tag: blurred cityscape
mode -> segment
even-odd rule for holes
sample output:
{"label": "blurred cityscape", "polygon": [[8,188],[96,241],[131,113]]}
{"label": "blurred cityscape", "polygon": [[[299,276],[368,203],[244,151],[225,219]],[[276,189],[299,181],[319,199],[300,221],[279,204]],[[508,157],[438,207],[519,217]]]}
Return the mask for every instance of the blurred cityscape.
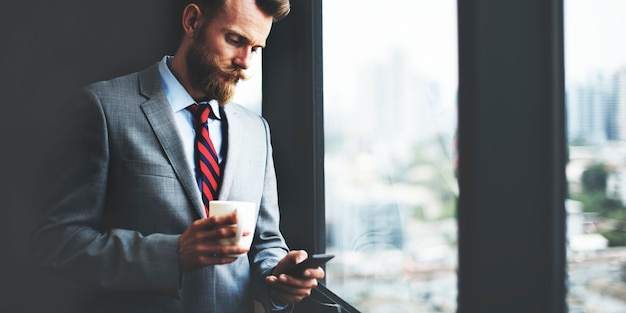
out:
{"label": "blurred cityscape", "polygon": [[409,65],[408,56],[400,50],[391,50],[390,56],[356,69],[353,77],[354,93],[345,84],[337,94],[332,87],[326,91],[325,105],[328,109],[325,118],[325,156],[326,185],[327,251],[338,256],[327,265],[327,286],[362,312],[453,312],[456,306],[456,229],[455,208],[458,189],[453,166],[453,143],[456,125],[456,91],[448,89],[424,76],[417,74]]}
{"label": "blurred cityscape", "polygon": [[[327,265],[327,286],[363,312],[454,312],[456,308],[456,265],[457,259],[455,210],[457,189],[453,166],[453,145],[456,115],[454,96],[445,102],[438,85],[395,65],[404,63],[402,54],[397,53],[385,63],[362,69],[356,76],[363,88],[358,94],[358,110],[351,111],[351,119],[336,113],[326,117],[326,195],[328,251],[338,257]],[[626,68],[612,73],[597,74],[585,82],[568,84],[566,93],[569,146],[567,173],[570,192],[580,192],[581,176],[591,164],[604,163],[610,169],[606,184],[608,196],[626,202]],[[569,312],[605,313],[626,311],[626,248],[622,246],[612,247],[601,233],[603,228],[615,226],[618,221],[603,219],[579,201],[570,199],[565,203],[568,214],[568,300]],[[339,106],[330,98],[325,99],[327,107]],[[380,103],[393,103],[392,108]]]}
{"label": "blurred cityscape", "polygon": [[585,192],[585,172],[590,170],[594,165],[600,165],[607,175],[602,179],[604,199],[612,200],[616,205],[613,214],[605,214],[599,205],[586,205],[580,201],[568,200],[566,204],[568,215],[567,227],[569,272],[567,285],[569,289],[568,298],[569,312],[626,312],[626,246],[611,236],[612,242],[606,237],[617,232],[619,237],[623,237],[626,199],[626,66],[613,72],[597,72],[580,81],[569,81],[567,85],[566,100],[569,146],[569,161],[566,169],[569,186],[569,194],[574,197]]}
{"label": "blurred cityscape", "polygon": [[[327,286],[362,312],[374,313],[417,312],[456,312],[457,225],[455,215],[458,191],[454,168],[457,97],[457,55],[456,0],[388,0],[384,6],[369,0],[336,0],[323,3],[324,55],[325,185],[328,251],[338,256],[327,265]],[[626,312],[626,104],[626,43],[618,40],[626,31],[623,15],[626,4],[624,0],[565,0],[564,5],[567,132],[569,147],[569,159],[566,170],[570,194],[565,205],[567,212],[568,301],[569,312],[602,313]],[[587,194],[588,176],[592,169],[601,194]],[[610,204],[611,212],[595,206]],[[396,10],[410,4],[412,10]],[[350,23],[344,22],[349,13]],[[353,15],[356,6],[361,10]]]}
{"label": "blurred cityscape", "polygon": [[568,132],[570,144],[578,146],[601,146],[616,142],[626,142],[626,67],[613,72],[597,72],[583,80],[571,80],[567,82],[567,93],[566,93]]}

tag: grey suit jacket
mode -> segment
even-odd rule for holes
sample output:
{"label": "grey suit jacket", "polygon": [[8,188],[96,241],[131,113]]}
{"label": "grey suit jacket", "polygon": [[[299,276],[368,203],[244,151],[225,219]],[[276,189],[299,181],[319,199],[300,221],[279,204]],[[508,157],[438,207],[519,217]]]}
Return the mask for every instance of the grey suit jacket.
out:
{"label": "grey suit jacket", "polygon": [[36,261],[96,287],[93,312],[251,312],[253,297],[268,307],[269,295],[264,278],[287,252],[287,247],[279,230],[279,216],[276,183],[268,125],[264,119],[239,105],[229,103],[225,108],[228,124],[228,148],[219,200],[253,201],[259,204],[257,225],[252,248],[247,257],[241,257],[232,264],[212,266],[190,273],[179,273],[178,254],[178,237],[195,220],[203,216],[203,207],[193,172],[186,163],[183,149],[175,124],[172,111],[163,91],[156,64],[140,72],[87,86],[75,97],[75,115],[64,121],[64,143],[58,146],[63,153],[53,162],[58,169],[50,182],[52,192],[32,241],[33,255]]}

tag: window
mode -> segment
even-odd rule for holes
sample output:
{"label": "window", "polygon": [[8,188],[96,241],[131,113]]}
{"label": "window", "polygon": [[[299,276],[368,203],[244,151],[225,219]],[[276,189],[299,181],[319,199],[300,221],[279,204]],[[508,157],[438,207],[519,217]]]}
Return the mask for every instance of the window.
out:
{"label": "window", "polygon": [[626,247],[626,175],[625,143],[626,138],[626,45],[621,39],[626,33],[626,23],[621,13],[626,11],[626,2],[617,0],[566,0],[564,4],[565,11],[565,61],[569,159],[567,170],[569,185],[569,193],[567,202],[568,282],[568,303],[570,312],[626,312]]}
{"label": "window", "polygon": [[454,173],[454,158],[453,143],[456,125],[457,63],[456,4],[454,0],[437,1],[391,0],[382,5],[379,1],[347,0],[324,1],[323,14],[325,177],[327,251],[337,256],[327,266],[327,287],[363,312],[454,312],[456,305],[456,265],[457,259],[455,207],[458,187]]}
{"label": "window", "polygon": [[262,114],[262,69],[261,65],[262,59],[262,51],[258,50],[252,58],[250,67],[246,72],[248,79],[241,81],[237,84],[237,90],[232,100],[232,102],[245,106],[258,114]]}
{"label": "window", "polygon": [[[562,62],[562,2],[557,0],[497,1],[458,0],[459,75],[458,102],[459,200],[457,212],[458,222],[458,284],[446,291],[454,293],[458,290],[458,312],[565,312],[565,151]],[[292,14],[275,26],[263,59],[263,114],[271,124],[281,205],[281,227],[290,246],[295,249],[304,248],[311,252],[323,252],[333,242],[332,223],[326,224],[325,194],[331,187],[324,188],[325,147],[324,127],[339,127],[328,121],[323,123],[336,103],[322,103],[330,100],[321,92],[329,89],[329,83],[322,78],[322,0],[292,2]],[[342,61],[350,62],[379,48],[378,42],[387,40],[386,33],[376,35],[351,47],[353,57]],[[343,14],[345,28],[358,15],[364,14],[369,1],[359,1]],[[397,11],[412,11],[411,20],[421,15],[411,1],[399,2],[391,1]],[[333,261],[329,264],[327,285],[341,297],[351,297],[350,293],[343,295],[333,284]],[[297,312],[336,312],[336,305],[329,305],[323,310],[310,309]],[[402,312],[408,304],[400,302],[391,312]],[[335,4],[324,1],[324,11]],[[371,22],[380,26],[377,13]],[[344,307],[341,299],[328,296]],[[415,302],[437,303],[416,298]],[[377,9],[384,13],[385,1]],[[455,308],[441,306],[438,310],[451,310]],[[366,222],[376,228],[378,221]],[[447,144],[442,144],[439,152],[445,151]],[[398,220],[390,216],[386,223]],[[324,52],[330,48],[325,40]],[[368,92],[369,86],[358,91]]]}

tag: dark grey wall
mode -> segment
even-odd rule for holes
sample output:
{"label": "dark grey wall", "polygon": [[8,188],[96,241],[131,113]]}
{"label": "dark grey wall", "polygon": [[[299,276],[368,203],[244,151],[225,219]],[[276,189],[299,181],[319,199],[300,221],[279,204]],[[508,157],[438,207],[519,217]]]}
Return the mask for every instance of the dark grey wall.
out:
{"label": "dark grey wall", "polygon": [[32,222],[37,216],[41,200],[38,192],[42,161],[56,149],[49,144],[49,135],[64,121],[56,116],[64,110],[64,100],[74,89],[91,82],[109,78],[140,69],[159,60],[165,54],[172,54],[177,46],[180,31],[179,22],[180,1],[173,0],[51,1],[17,1],[13,0],[0,3],[0,80],[2,112],[0,116],[0,135],[3,148],[0,165],[1,181],[0,196],[2,207],[0,222],[0,312],[82,312],[79,301],[73,301],[79,296],[88,292],[36,268],[28,258],[28,239]]}

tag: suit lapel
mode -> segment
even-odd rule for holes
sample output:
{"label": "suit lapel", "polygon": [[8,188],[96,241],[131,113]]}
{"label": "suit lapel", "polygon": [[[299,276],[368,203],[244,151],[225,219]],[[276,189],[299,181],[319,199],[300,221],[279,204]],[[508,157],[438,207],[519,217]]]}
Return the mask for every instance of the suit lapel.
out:
{"label": "suit lapel", "polygon": [[241,120],[238,118],[236,109],[230,105],[226,105],[224,108],[228,125],[228,149],[226,154],[225,167],[223,172],[222,183],[218,197],[221,200],[228,200],[229,193],[230,193],[234,178],[239,155],[240,155],[240,151],[242,136],[241,131]]}
{"label": "suit lapel", "polygon": [[186,163],[184,148],[179,138],[172,110],[170,105],[163,91],[158,72],[157,66],[153,66],[140,73],[140,92],[149,99],[141,105],[143,111],[159,141],[177,176],[188,196],[191,200],[198,214],[202,217],[206,217],[201,198],[198,195],[198,188],[195,181],[195,176]]}

